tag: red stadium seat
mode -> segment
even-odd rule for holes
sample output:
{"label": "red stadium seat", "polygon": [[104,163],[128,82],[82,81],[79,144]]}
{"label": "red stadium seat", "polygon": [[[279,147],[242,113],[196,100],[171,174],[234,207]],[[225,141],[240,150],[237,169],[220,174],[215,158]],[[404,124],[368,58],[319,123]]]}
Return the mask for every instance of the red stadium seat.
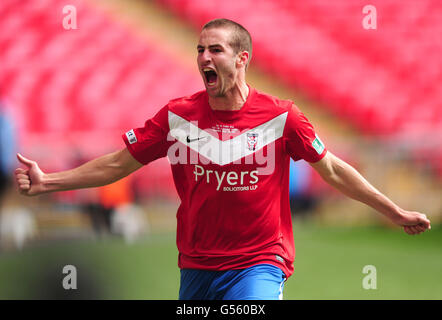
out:
{"label": "red stadium seat", "polygon": [[[131,31],[104,14],[88,6],[87,1],[75,0],[68,2],[77,8],[79,18],[77,30],[64,30],[62,23],[62,9],[66,2],[59,0],[31,1],[8,0],[0,2],[0,28],[9,32],[0,32],[0,78],[3,92],[16,110],[20,110],[20,132],[22,148],[40,158],[48,170],[61,169],[75,154],[77,148],[87,159],[122,147],[121,134],[136,126],[142,126],[147,118],[152,116],[172,98],[192,93],[203,88],[197,71],[191,72],[176,63],[176,59],[163,52],[156,43],[136,37]],[[175,197],[175,193],[171,179],[170,170],[143,170],[144,174],[150,174],[149,181],[157,181],[155,188],[156,194]],[[169,68],[176,70],[176,76],[171,78],[165,70]]]}

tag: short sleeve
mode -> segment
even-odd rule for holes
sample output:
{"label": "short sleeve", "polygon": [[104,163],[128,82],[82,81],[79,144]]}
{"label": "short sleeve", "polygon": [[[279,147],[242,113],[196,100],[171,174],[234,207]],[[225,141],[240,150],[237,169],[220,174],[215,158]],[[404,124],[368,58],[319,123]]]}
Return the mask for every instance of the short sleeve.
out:
{"label": "short sleeve", "polygon": [[296,106],[292,104],[288,112],[286,123],[283,136],[286,149],[288,153],[295,161],[303,159],[311,163],[317,162],[323,158],[327,151],[323,143],[315,132],[313,126],[301,111]]}
{"label": "short sleeve", "polygon": [[129,151],[134,158],[142,164],[145,165],[155,160],[167,156],[168,143],[167,139],[168,131],[168,106],[166,105],[152,118],[146,121],[144,127],[132,129],[122,135],[122,137]]}

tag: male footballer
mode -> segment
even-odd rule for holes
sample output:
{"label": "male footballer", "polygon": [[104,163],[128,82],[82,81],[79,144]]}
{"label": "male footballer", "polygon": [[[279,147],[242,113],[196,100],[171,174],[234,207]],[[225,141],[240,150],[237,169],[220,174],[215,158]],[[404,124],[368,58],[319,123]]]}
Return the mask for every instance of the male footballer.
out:
{"label": "male footballer", "polygon": [[372,207],[401,227],[410,235],[419,234],[430,228],[430,222],[424,214],[403,210],[371,185],[352,167],[328,151],[307,119],[291,101],[279,99],[256,90],[245,82],[246,71],[252,56],[252,43],[249,31],[235,22],[223,18],[209,21],[202,29],[197,47],[197,63],[206,89],[189,96],[172,100],[142,127],[133,129],[122,135],[126,148],[100,157],[71,170],[47,174],[40,170],[38,164],[18,154],[18,160],[26,167],[15,170],[19,193],[30,196],[51,192],[102,186],[117,181],[160,157],[169,157],[175,185],[181,201],[177,214],[177,227],[178,265],[181,270],[179,299],[281,299],[285,280],[292,274],[295,252],[289,201],[289,158],[307,161],[325,181],[346,195]]}

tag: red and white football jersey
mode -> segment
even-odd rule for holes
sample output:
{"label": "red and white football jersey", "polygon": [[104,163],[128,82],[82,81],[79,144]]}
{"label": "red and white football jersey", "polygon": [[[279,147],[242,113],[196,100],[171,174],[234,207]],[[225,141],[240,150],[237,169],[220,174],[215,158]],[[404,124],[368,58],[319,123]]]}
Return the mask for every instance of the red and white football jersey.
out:
{"label": "red and white football jersey", "polygon": [[239,111],[215,111],[210,108],[206,91],[199,92],[191,96],[172,100],[141,128],[131,130],[122,136],[129,151],[140,163],[146,164],[158,158],[167,156],[171,164],[175,185],[181,201],[177,214],[177,243],[179,254],[178,267],[221,271],[246,268],[257,264],[266,263],[280,267],[288,278],[292,273],[295,252],[289,201],[289,161],[291,156],[294,160],[304,159],[309,162],[316,162],[324,157],[327,151],[308,120],[291,101],[278,99],[251,88],[246,102]]}

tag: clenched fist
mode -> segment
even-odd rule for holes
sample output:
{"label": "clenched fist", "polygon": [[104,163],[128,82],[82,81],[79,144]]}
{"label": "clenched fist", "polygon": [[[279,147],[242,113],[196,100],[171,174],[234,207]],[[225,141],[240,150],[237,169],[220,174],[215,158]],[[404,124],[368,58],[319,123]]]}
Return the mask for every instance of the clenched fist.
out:
{"label": "clenched fist", "polygon": [[18,191],[22,194],[28,196],[33,196],[38,195],[44,192],[43,179],[45,175],[41,170],[36,162],[28,159],[17,153],[17,157],[20,163],[22,163],[27,168],[17,168],[15,171],[15,176],[17,183]]}

